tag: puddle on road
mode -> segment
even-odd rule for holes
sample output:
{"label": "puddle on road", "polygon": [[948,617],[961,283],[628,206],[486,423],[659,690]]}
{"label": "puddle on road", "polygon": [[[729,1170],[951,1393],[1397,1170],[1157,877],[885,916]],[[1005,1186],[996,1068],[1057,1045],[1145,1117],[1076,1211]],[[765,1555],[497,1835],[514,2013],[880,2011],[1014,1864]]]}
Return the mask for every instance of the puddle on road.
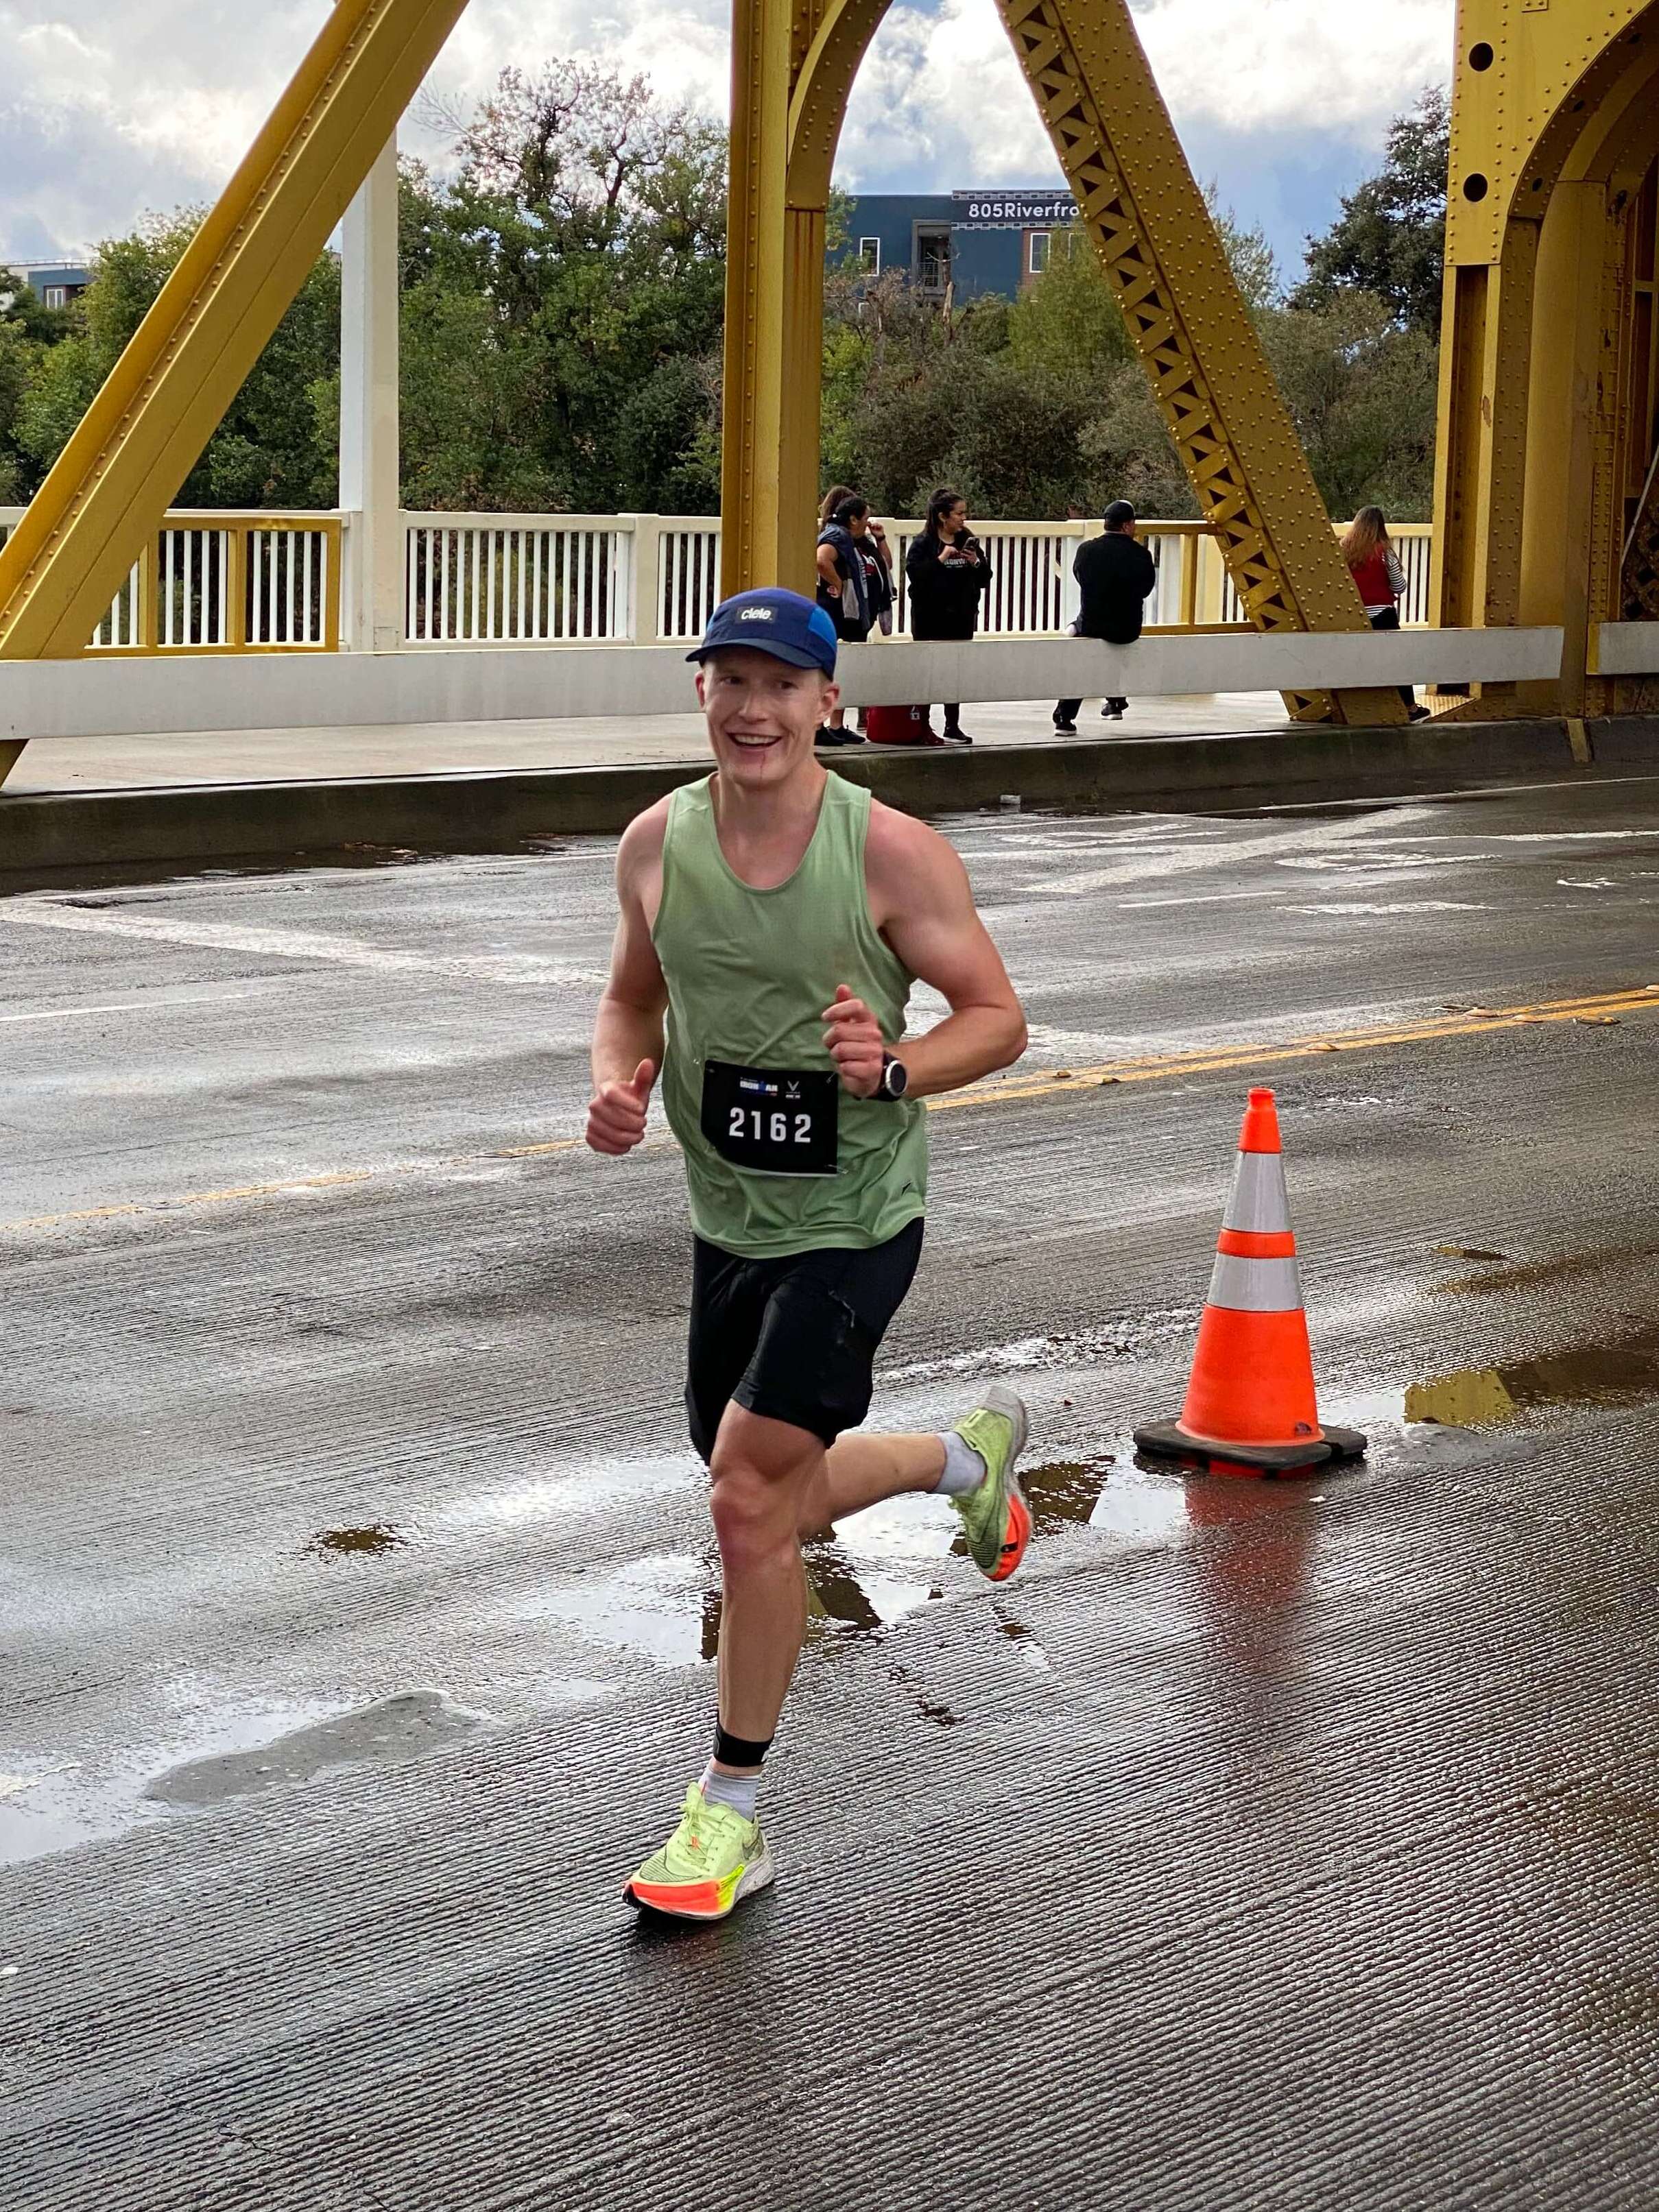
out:
{"label": "puddle on road", "polygon": [[1186,1487],[1179,1474],[1150,1462],[1143,1463],[1127,1449],[1121,1453],[1109,1452],[1073,1462],[1054,1462],[1021,1470],[1021,1480],[1031,1508],[1035,1535],[1057,1534],[1067,1525],[1081,1525],[1133,1540],[1158,1541],[1180,1533],[1188,1524]]}
{"label": "puddle on road", "polygon": [[313,1778],[331,1769],[399,1762],[461,1741],[487,1723],[483,1715],[460,1706],[434,1688],[400,1692],[357,1710],[312,1723],[263,1744],[184,1763],[155,1779],[143,1794],[150,1801],[192,1807],[212,1805]]}
{"label": "puddle on road", "polygon": [[21,1771],[0,1773],[0,1866],[35,1861],[187,1810],[222,1804],[346,1769],[404,1761],[457,1743],[489,1723],[487,1715],[466,1710],[435,1689],[421,1687],[343,1713],[316,1701],[200,1708],[168,1733],[83,1749],[73,1757],[18,1761]]}
{"label": "puddle on road", "polygon": [[1529,1415],[1577,1406],[1632,1407],[1659,1398],[1659,1330],[1617,1343],[1590,1343],[1541,1358],[1458,1372],[1408,1387],[1404,1395],[1404,1419],[1466,1426],[1500,1425],[1522,1421]]}
{"label": "puddle on road", "polygon": [[[808,1585],[808,1648],[831,1648],[843,1638],[877,1635],[932,1603],[984,1588],[969,1570],[959,1520],[945,1499],[907,1493],[843,1520],[836,1534],[805,1547]],[[712,1544],[706,1553],[653,1556],[567,1577],[526,1601],[523,1617],[560,1621],[592,1643],[674,1668],[712,1663],[719,1644],[719,1566]],[[1038,1538],[1085,1527],[1133,1543],[1163,1542],[1188,1526],[1185,1485],[1169,1468],[1135,1464],[1127,1442],[1113,1451],[1021,1469]]]}
{"label": "puddle on road", "polygon": [[556,1585],[537,1592],[520,1607],[522,1618],[554,1619],[573,1628],[586,1640],[672,1666],[693,1666],[714,1658],[718,1631],[718,1574],[712,1559],[689,1553],[648,1557],[587,1573],[571,1571]]}
{"label": "puddle on road", "polygon": [[1546,1356],[1453,1371],[1395,1390],[1360,1394],[1321,1408],[1328,1418],[1366,1425],[1388,1423],[1475,1429],[1536,1425],[1572,1407],[1629,1408],[1659,1401],[1659,1326],[1610,1340],[1589,1341]]}
{"label": "puddle on road", "polygon": [[327,1559],[356,1556],[380,1556],[403,1547],[404,1539],[396,1528],[379,1523],[365,1527],[340,1528],[319,1533],[305,1546],[307,1553]]}

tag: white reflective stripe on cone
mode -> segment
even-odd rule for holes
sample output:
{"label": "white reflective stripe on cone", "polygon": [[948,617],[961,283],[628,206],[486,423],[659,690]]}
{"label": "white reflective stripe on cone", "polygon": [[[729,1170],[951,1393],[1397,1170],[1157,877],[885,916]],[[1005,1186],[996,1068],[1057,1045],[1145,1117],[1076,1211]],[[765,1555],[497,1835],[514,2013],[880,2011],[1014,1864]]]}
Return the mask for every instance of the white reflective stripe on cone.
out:
{"label": "white reflective stripe on cone", "polygon": [[1291,1229],[1281,1154],[1241,1152],[1237,1158],[1235,1178],[1223,1225],[1227,1229],[1252,1233],[1285,1233]]}
{"label": "white reflective stripe on cone", "polygon": [[1297,1310],[1303,1304],[1297,1259],[1293,1257],[1252,1259],[1219,1252],[1216,1258],[1207,1303],[1213,1306],[1243,1311],[1272,1312]]}

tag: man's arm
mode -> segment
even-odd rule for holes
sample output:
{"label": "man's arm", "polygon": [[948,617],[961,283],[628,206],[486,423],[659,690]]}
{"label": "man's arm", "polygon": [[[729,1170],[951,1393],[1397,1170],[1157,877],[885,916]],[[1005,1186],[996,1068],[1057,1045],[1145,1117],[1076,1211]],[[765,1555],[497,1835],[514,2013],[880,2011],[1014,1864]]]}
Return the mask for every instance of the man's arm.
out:
{"label": "man's arm", "polygon": [[650,908],[659,895],[666,802],[662,802],[631,823],[619,848],[616,873],[620,916],[614,942],[610,977],[598,1010],[592,1052],[594,1092],[589,1111],[586,1140],[593,1150],[616,1156],[629,1151],[644,1138],[650,1093],[662,1059],[666,988],[652,939]]}
{"label": "man's arm", "polygon": [[[959,1088],[1015,1061],[1026,1048],[1024,1017],[1004,965],[975,908],[965,868],[953,848],[927,825],[877,803],[872,808],[866,859],[872,915],[896,953],[920,979],[940,992],[952,1008],[949,1016],[926,1036],[905,1041],[900,1054],[909,1075],[908,1096],[923,1097]],[[870,1097],[880,1080],[884,1052],[896,1048],[898,1041],[884,1038],[864,1002],[838,994],[836,1005],[825,1010],[826,1039],[847,1089],[855,1096]]]}

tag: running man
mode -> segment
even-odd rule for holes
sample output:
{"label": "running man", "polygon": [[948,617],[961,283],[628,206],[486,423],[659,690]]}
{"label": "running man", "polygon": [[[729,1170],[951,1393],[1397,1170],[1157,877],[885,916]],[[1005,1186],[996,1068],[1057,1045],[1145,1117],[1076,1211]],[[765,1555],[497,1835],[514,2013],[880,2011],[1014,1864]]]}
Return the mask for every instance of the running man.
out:
{"label": "running man", "polygon": [[[807,1609],[801,1544],[847,1516],[905,1491],[950,1496],[978,1567],[994,1582],[1013,1573],[1031,1532],[1014,1467],[1026,1440],[1026,1411],[1014,1393],[995,1385],[945,1435],[854,1435],[870,1409],[873,1358],[917,1269],[927,1196],[926,1097],[962,1087],[1018,1059],[1027,1041],[1021,1006],[974,903],[964,866],[945,839],[818,764],[813,737],[838,702],[834,625],[810,599],[773,588],[727,599],[693,654],[716,769],[636,817],[622,839],[617,870],[621,921],[594,1036],[588,1145],[619,1157],[641,1143],[659,1068],[669,1121],[684,1152],[695,1249],[686,1401],[692,1442],[712,1471],[712,1510],[724,1574],[714,1751],[671,1838],[627,1885],[635,1905],[696,1919],[719,1919],[775,1875],[757,1818],[757,1786],[803,1645]],[[904,1039],[906,1002],[918,977],[944,994],[951,1013],[923,1037]]]}

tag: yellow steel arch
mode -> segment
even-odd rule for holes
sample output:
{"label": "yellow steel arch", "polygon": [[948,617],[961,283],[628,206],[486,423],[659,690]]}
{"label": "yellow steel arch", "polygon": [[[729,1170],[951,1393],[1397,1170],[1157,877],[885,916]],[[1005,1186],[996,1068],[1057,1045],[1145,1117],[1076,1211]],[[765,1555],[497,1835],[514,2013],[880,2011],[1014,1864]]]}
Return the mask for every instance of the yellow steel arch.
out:
{"label": "yellow steel arch", "polygon": [[835,156],[854,77],[890,0],[810,0],[787,16],[779,0],[734,0],[732,184],[726,283],[721,562],[724,589],[777,581],[811,592],[820,433],[825,222]]}
{"label": "yellow steel arch", "polygon": [[[1302,447],[1137,34],[1127,0],[998,0],[1004,21],[1194,490],[1213,529],[1242,605],[1257,628],[1345,630],[1365,628],[1365,618]],[[1286,699],[1294,714],[1378,724],[1400,721],[1404,711],[1395,691],[1370,690]]]}
{"label": "yellow steel arch", "polygon": [[1631,234],[1659,150],[1659,40],[1656,39],[1598,103],[1563,161],[1539,233],[1527,362],[1514,372],[1528,385],[1520,532],[1519,621],[1563,627],[1563,660],[1555,687],[1519,687],[1515,702],[1578,714],[1612,704],[1589,674],[1594,624],[1621,613],[1620,576],[1629,522],[1624,489],[1632,477],[1639,486],[1655,448],[1652,395],[1640,422],[1642,375],[1632,374],[1632,345],[1647,341],[1638,330],[1633,247],[1651,242]]}
{"label": "yellow steel arch", "polygon": [[[463,10],[466,0],[339,0],[242,165],[204,224],[0,555],[0,659],[78,656],[273,332]],[[0,781],[21,748],[0,746]]]}
{"label": "yellow steel arch", "polygon": [[[1146,59],[1126,0],[999,0],[1011,39],[1094,240],[1182,459],[1249,617],[1259,628],[1361,629],[1365,621],[1297,435]],[[733,231],[727,283],[726,438],[723,498],[723,584],[728,589],[776,580],[811,588],[810,516],[817,484],[823,222],[836,143],[856,70],[885,10],[886,0],[836,0],[796,14],[790,43],[769,0],[738,0],[733,71]],[[1334,706],[1340,720],[1396,722],[1404,710],[1391,689],[1344,693]],[[763,118],[787,112],[787,159],[780,177]],[[1293,712],[1322,716],[1334,703],[1322,695],[1291,699]]]}
{"label": "yellow steel arch", "polygon": [[[0,557],[0,658],[77,654],[239,387],[459,15],[465,0],[340,0],[272,116]],[[1262,626],[1357,627],[1362,619],[1307,470],[1145,61],[1124,0],[1002,0],[1011,36],[1100,247],[1200,499],[1214,521],[1246,610]],[[882,0],[735,0],[724,502],[726,586],[775,577],[808,584],[817,453],[824,218],[836,145],[856,69],[885,9]],[[1348,711],[1389,720],[1399,711],[1389,692],[1352,695]]]}
{"label": "yellow steel arch", "polygon": [[1566,268],[1553,274],[1547,306],[1552,328],[1537,330],[1539,256],[1542,232],[1574,148],[1647,78],[1659,29],[1659,0],[1597,0],[1597,4],[1518,5],[1512,0],[1460,0],[1456,33],[1437,470],[1434,599],[1444,625],[1504,625],[1517,621],[1521,602],[1528,444],[1535,356],[1566,336],[1557,317],[1564,307],[1577,328],[1580,307],[1562,295]]}
{"label": "yellow steel arch", "polygon": [[[1460,0],[1443,375],[1437,599],[1446,623],[1514,622],[1522,606],[1583,599],[1577,632],[1609,611],[1627,506],[1613,461],[1653,430],[1632,420],[1623,357],[1629,289],[1620,252],[1631,179],[1650,143],[1659,0]],[[0,557],[0,658],[77,654],[263,346],[456,20],[465,0],[339,0],[276,110]],[[1353,628],[1362,619],[1307,468],[1139,44],[1127,0],[999,0],[1004,21],[1250,618],[1263,627]],[[886,0],[735,0],[725,483],[726,581],[810,580],[811,509],[816,484],[824,208],[846,98]],[[1554,582],[1527,495],[1554,471],[1574,521],[1570,573]],[[1393,694],[1361,693],[1335,702],[1349,718],[1393,719]],[[1571,376],[1538,368],[1565,316],[1574,335]],[[1591,420],[1588,438],[1554,436],[1563,409]]]}

